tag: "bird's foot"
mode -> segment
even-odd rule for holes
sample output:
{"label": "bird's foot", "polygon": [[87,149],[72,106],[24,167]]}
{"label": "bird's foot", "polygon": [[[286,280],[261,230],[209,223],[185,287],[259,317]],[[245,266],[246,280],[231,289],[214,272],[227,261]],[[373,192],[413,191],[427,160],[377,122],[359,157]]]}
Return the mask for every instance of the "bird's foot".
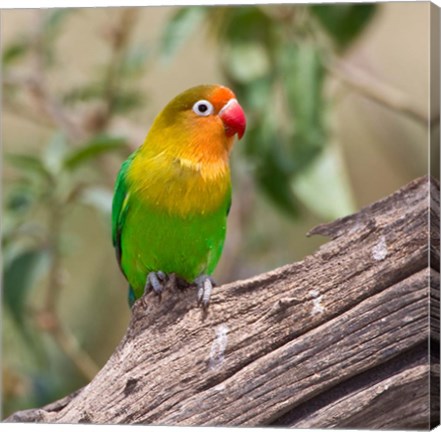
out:
{"label": "bird's foot", "polygon": [[165,273],[161,271],[151,272],[147,275],[146,282],[144,289],[144,293],[143,297],[145,298],[148,293],[152,290],[160,299],[162,292],[163,292],[167,277]]}
{"label": "bird's foot", "polygon": [[198,306],[200,306],[204,309],[208,308],[210,298],[213,288],[216,284],[210,276],[206,275],[202,275],[194,279],[198,289],[197,294],[197,300]]}

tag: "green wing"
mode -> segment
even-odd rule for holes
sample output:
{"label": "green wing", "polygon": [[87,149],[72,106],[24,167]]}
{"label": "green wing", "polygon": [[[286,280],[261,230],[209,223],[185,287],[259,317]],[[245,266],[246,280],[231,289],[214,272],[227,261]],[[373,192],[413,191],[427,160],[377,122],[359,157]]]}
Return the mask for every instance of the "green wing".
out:
{"label": "green wing", "polygon": [[128,207],[127,199],[128,197],[128,190],[126,176],[127,178],[127,172],[131,164],[133,158],[135,154],[132,154],[122,165],[116,181],[112,206],[112,240],[115,250],[118,262],[122,271],[124,272],[121,266],[121,257],[122,253],[121,244],[121,235],[127,213]]}

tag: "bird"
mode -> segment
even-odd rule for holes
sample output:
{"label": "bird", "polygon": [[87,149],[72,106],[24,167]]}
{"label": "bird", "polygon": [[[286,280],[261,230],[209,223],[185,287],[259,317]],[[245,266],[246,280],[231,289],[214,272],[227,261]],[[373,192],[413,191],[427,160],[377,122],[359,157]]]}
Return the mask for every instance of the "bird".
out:
{"label": "bird", "polygon": [[209,84],[189,88],[172,99],[155,118],[143,142],[122,164],[116,179],[112,204],[112,239],[120,269],[129,283],[128,298],[130,307],[145,294],[153,290],[159,296],[169,280],[177,280],[197,287],[197,304],[204,308],[208,307],[213,287],[215,283],[211,276],[221,256],[226,234],[227,217],[231,206],[232,189],[229,162],[229,156],[236,138],[241,139],[245,133],[246,123],[245,113],[232,90],[223,85]]}

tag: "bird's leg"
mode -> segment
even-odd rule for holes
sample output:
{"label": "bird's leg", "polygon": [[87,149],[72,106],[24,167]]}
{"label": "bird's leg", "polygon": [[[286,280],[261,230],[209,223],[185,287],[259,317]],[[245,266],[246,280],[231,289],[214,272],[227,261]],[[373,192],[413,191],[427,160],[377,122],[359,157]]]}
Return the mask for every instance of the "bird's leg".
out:
{"label": "bird's leg", "polygon": [[210,276],[206,275],[201,275],[194,280],[196,284],[198,289],[197,296],[198,306],[202,306],[203,309],[206,309],[208,306],[213,286],[216,286],[216,284]]}
{"label": "bird's leg", "polygon": [[151,272],[147,275],[146,282],[144,289],[144,295],[148,293],[151,289],[159,296],[162,292],[164,287],[164,282],[166,281],[166,277],[165,273],[161,271],[156,271],[158,272]]}

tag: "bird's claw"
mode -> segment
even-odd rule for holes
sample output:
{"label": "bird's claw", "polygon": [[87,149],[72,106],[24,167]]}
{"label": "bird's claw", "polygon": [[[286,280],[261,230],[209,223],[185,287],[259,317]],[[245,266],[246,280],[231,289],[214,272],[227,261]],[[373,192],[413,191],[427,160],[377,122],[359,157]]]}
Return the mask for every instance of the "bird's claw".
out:
{"label": "bird's claw", "polygon": [[165,283],[167,278],[165,273],[161,271],[156,271],[158,272],[151,272],[147,275],[146,282],[144,289],[144,296],[150,292],[151,289],[157,295],[160,297],[163,291]]}
{"label": "bird's claw", "polygon": [[214,286],[216,285],[213,279],[209,276],[206,275],[202,275],[195,279],[195,281],[198,289],[197,294],[197,302],[199,307],[200,305],[203,309],[207,309],[209,304],[211,294]]}
{"label": "bird's claw", "polygon": [[[161,299],[161,295],[166,285],[178,287],[187,285],[182,280],[178,279],[174,273],[167,275],[161,271],[147,273],[146,284],[145,282],[143,301],[146,306],[146,297],[149,292],[152,291]],[[206,310],[209,304],[210,298],[213,288],[216,284],[212,278],[207,275],[200,275],[195,281],[197,288],[197,305]]]}

